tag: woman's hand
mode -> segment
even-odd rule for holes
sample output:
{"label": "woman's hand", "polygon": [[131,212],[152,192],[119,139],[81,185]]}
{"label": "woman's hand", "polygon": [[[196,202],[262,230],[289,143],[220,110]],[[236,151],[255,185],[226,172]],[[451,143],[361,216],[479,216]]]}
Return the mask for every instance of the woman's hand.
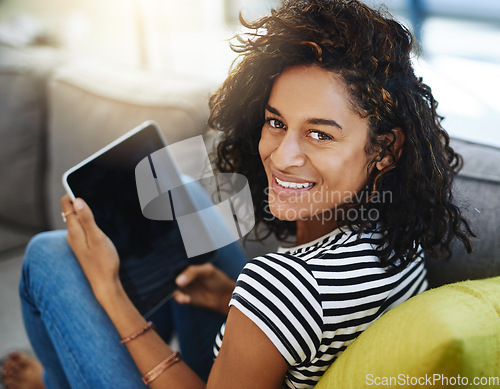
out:
{"label": "woman's hand", "polygon": [[78,197],[73,203],[67,194],[61,199],[62,212],[66,215],[68,233],[67,240],[78,260],[96,296],[97,300],[101,302],[101,298],[107,295],[107,291],[121,285],[118,275],[119,263],[119,258],[115,247],[111,241],[96,224],[92,212],[86,203]]}
{"label": "woman's hand", "polygon": [[185,270],[176,278],[176,282],[180,289],[174,293],[174,297],[177,302],[181,304],[190,304],[211,309],[227,316],[229,309],[229,302],[236,283],[224,273],[209,263],[206,264],[190,266]]}

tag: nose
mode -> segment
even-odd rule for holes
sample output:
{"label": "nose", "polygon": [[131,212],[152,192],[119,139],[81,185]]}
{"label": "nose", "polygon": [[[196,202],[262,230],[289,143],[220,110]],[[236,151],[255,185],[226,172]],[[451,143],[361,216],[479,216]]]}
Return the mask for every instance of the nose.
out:
{"label": "nose", "polygon": [[298,134],[288,130],[280,140],[280,142],[276,148],[271,154],[271,159],[276,168],[283,170],[292,167],[299,167],[304,165],[307,159],[302,149],[302,145]]}

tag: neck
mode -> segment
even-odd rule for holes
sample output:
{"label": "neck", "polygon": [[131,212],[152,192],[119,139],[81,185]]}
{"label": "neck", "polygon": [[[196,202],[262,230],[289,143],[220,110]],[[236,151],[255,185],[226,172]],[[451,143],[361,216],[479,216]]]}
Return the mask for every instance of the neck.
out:
{"label": "neck", "polygon": [[334,220],[297,220],[296,223],[296,245],[301,245],[315,240],[323,236],[337,228],[337,222]]}

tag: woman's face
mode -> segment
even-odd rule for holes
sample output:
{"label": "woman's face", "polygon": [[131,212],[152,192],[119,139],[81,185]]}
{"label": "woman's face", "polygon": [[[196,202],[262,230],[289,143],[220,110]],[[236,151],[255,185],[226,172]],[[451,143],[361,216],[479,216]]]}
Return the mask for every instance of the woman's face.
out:
{"label": "woman's face", "polygon": [[351,107],[343,80],[337,74],[312,65],[288,68],[275,80],[265,112],[265,123],[262,129],[259,151],[268,178],[270,210],[275,217],[289,221],[303,221],[319,223],[324,227],[322,232],[327,233],[336,226],[333,212],[337,206],[347,202],[356,202],[355,194],[364,186],[367,179],[367,167],[373,156],[368,156],[366,152],[369,130],[368,119],[362,118]]}

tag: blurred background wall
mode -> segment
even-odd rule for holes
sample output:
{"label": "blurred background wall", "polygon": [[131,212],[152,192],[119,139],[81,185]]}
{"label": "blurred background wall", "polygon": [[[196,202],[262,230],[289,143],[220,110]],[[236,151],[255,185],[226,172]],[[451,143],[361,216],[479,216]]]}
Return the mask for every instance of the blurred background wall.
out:
{"label": "blurred background wall", "polygon": [[[79,0],[1,0],[0,5],[0,43],[20,46],[28,44],[53,44],[60,47],[73,57],[104,59],[133,67],[166,73],[196,75],[217,83],[224,79],[235,56],[229,48],[228,40],[236,33],[243,31],[238,22],[238,12],[248,19],[259,17],[277,4],[277,0]],[[415,31],[421,42],[423,55],[415,62],[417,70],[433,88],[440,105],[440,112],[448,118],[446,122],[450,132],[462,138],[500,145],[499,127],[500,101],[497,92],[500,88],[500,0],[366,0],[367,4],[388,10]]]}

